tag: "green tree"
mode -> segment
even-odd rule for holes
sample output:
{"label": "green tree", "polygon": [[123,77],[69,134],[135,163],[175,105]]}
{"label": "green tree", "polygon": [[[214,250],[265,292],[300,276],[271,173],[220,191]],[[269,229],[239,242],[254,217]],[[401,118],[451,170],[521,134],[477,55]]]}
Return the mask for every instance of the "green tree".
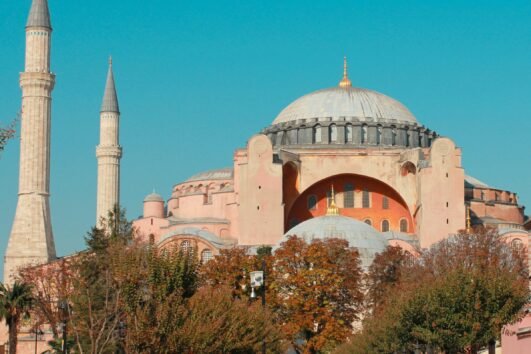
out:
{"label": "green tree", "polygon": [[0,153],[3,151],[8,141],[13,138],[13,137],[15,133],[15,126],[18,120],[19,119],[16,119],[6,127],[0,127]]}
{"label": "green tree", "polygon": [[388,295],[381,310],[369,315],[364,322],[363,330],[352,337],[351,343],[342,348],[342,352],[362,353],[361,347],[368,352],[391,352],[399,349],[414,350],[418,346],[436,348],[447,353],[462,353],[466,351],[474,353],[499,339],[503,325],[519,320],[529,295],[527,266],[523,250],[513,248],[502,239],[495,230],[477,230],[473,234],[462,233],[433,245],[430,249],[426,251],[412,264],[405,263],[402,267],[398,283]]}
{"label": "green tree", "polygon": [[30,316],[30,310],[33,304],[32,290],[30,284],[15,281],[11,287],[7,287],[3,284],[0,283],[0,315],[6,322],[9,332],[9,353],[11,354],[16,353],[18,340],[17,336],[18,328],[22,319]]}

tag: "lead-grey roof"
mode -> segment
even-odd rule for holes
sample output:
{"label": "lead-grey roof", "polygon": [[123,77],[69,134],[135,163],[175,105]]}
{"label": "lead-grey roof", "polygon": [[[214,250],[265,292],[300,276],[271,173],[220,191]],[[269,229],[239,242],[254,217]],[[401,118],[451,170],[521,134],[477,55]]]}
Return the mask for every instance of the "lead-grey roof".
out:
{"label": "lead-grey roof", "polygon": [[465,175],[465,187],[470,188],[492,188],[485,183],[471,176],[467,175]]}
{"label": "lead-grey roof", "polygon": [[49,11],[48,4],[47,0],[33,0],[32,4],[28,18],[26,27],[43,27],[51,29],[51,24]]}
{"label": "lead-grey roof", "polygon": [[164,201],[162,197],[158,194],[154,192],[145,197],[144,202],[162,202]]}
{"label": "lead-grey roof", "polygon": [[205,180],[221,180],[232,179],[233,177],[233,169],[231,168],[222,168],[224,169],[209,170],[211,171],[202,172],[194,175],[187,179],[186,182],[200,181]]}
{"label": "lead-grey roof", "polygon": [[104,94],[101,108],[101,112],[114,112],[119,113],[119,107],[117,95],[115,85],[112,67],[112,61],[109,66],[106,84],[105,90]]}
{"label": "lead-grey roof", "polygon": [[418,122],[413,115],[403,104],[392,98],[375,91],[361,88],[351,87],[344,88],[338,87],[333,87],[327,89],[319,90],[306,95],[296,100],[286,107],[274,120],[273,124],[295,121],[299,119],[326,118],[354,117],[362,121],[366,119],[387,119],[410,124]]}
{"label": "lead-grey roof", "polygon": [[294,227],[287,232],[278,244],[286,241],[289,234],[303,238],[306,242],[310,242],[314,239],[318,239],[337,238],[347,240],[350,247],[356,248],[359,252],[362,268],[368,269],[377,253],[383,252],[387,246],[388,242],[384,236],[374,228],[363,222],[349,217],[333,215],[328,215],[310,219],[303,222]]}

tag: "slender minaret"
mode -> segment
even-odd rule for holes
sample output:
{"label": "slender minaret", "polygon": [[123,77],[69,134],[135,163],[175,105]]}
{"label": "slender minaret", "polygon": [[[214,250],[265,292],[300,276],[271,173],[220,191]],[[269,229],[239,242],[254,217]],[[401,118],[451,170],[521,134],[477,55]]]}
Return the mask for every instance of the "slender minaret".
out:
{"label": "slender minaret", "polygon": [[112,68],[112,59],[110,58],[107,78],[100,116],[100,143],[96,150],[96,154],[98,162],[97,203],[96,225],[102,226],[100,223],[101,217],[107,217],[109,211],[113,209],[115,205],[119,205],[120,175],[120,161],[122,154],[122,149],[119,144],[119,121],[120,115]]}
{"label": "slender minaret", "polygon": [[56,258],[54,241],[52,232],[49,202],[50,170],[51,93],[55,83],[55,76],[50,72],[51,26],[47,0],[33,0],[26,28],[26,41],[25,70],[20,76],[20,85],[22,89],[22,110],[21,115],[19,187],[18,201],[15,217],[4,260],[4,282],[10,284],[13,280],[13,276],[18,268],[25,265],[43,263]]}

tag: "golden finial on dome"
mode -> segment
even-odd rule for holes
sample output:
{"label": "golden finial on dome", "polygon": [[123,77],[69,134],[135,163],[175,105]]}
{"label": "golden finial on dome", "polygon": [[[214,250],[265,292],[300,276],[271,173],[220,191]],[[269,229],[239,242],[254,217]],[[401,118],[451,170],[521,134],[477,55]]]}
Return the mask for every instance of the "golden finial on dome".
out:
{"label": "golden finial on dome", "polygon": [[339,84],[339,87],[344,88],[352,87],[352,84],[349,78],[348,77],[348,69],[347,58],[345,55],[344,60],[344,70],[343,77]]}
{"label": "golden finial on dome", "polygon": [[471,231],[471,222],[470,211],[470,207],[467,203],[466,208],[466,233],[470,233]]}
{"label": "golden finial on dome", "polygon": [[331,186],[331,191],[330,202],[327,209],[326,215],[328,216],[335,215],[339,215],[339,209],[336,204],[335,201],[335,194],[333,184]]}

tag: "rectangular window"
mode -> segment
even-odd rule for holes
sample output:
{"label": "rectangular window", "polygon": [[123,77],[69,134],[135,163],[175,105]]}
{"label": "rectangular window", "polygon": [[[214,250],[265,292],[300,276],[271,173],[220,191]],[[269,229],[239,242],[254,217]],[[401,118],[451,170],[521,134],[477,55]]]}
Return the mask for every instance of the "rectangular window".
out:
{"label": "rectangular window", "polygon": [[383,196],[382,203],[382,209],[389,209],[389,200],[387,196]]}
{"label": "rectangular window", "polygon": [[370,193],[367,188],[363,190],[362,201],[362,207],[365,208],[370,208]]}
{"label": "rectangular window", "polygon": [[354,208],[354,186],[351,184],[346,184],[344,190],[344,208]]}

